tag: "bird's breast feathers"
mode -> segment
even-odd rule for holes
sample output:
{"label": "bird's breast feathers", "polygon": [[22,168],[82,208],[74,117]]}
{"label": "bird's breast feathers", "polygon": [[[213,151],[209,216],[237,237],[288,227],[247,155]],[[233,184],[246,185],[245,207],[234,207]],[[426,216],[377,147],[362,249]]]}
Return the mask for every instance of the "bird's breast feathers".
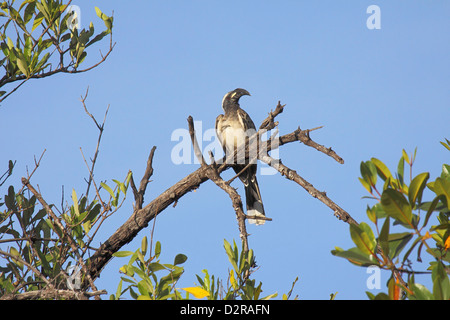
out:
{"label": "bird's breast feathers", "polygon": [[218,137],[222,144],[226,149],[231,151],[240,146],[246,141],[247,134],[240,122],[236,121],[230,121],[226,119],[219,119],[217,129],[217,133]]}
{"label": "bird's breast feathers", "polygon": [[246,112],[238,107],[235,114],[229,115],[220,115],[216,120],[216,129],[218,137],[223,147],[228,151],[233,151],[238,148],[242,148],[245,144],[247,140],[251,135],[255,133],[255,126],[253,122]]}

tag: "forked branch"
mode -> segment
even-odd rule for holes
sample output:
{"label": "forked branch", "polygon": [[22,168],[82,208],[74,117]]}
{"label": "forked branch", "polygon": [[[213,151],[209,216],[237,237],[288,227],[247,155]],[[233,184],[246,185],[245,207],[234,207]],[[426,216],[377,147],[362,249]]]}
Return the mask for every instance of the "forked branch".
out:
{"label": "forked branch", "polygon": [[[193,139],[194,149],[202,165],[196,170],[173,185],[150,202],[141,208],[135,205],[135,209],[129,219],[112,234],[100,247],[90,259],[89,270],[93,280],[98,277],[102,269],[111,258],[112,254],[119,250],[122,246],[129,242],[159,214],[169,206],[175,203],[187,193],[198,188],[204,182],[211,179],[229,195],[237,217],[242,239],[247,237],[245,226],[245,215],[242,209],[242,202],[240,197],[232,187],[220,177],[221,173],[231,167],[223,158],[220,166],[213,160],[210,165],[206,165],[204,158],[198,147],[194,147],[197,139]],[[288,134],[278,137],[271,137],[266,143],[266,147],[258,152],[256,157],[274,168],[288,179],[297,183],[310,194],[321,201],[333,210],[334,215],[340,219],[350,224],[357,224],[350,214],[335,203],[323,192],[318,190],[295,171],[282,164],[280,160],[274,159],[267,154],[274,146],[278,147],[291,142],[299,141],[306,145],[319,151],[332,158],[339,163],[343,163],[343,159],[333,150],[325,147],[313,141],[310,136],[310,132],[317,129],[302,130],[298,129]],[[262,132],[275,128],[278,124],[274,120],[277,115],[283,112],[284,106],[279,103],[276,108],[262,123],[259,130],[251,139],[259,139]],[[195,132],[192,124],[191,137],[195,137]],[[140,191],[145,194],[145,188]],[[193,123],[191,118],[188,122]],[[246,154],[250,152],[247,148]]]}

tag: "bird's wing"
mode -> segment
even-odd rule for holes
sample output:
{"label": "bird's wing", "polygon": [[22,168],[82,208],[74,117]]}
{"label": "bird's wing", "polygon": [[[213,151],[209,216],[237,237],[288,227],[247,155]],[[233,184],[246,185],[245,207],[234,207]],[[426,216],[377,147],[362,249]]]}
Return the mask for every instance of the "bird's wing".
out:
{"label": "bird's wing", "polygon": [[216,134],[222,146],[223,146],[222,132],[223,130],[221,123],[225,115],[221,114],[216,118],[215,126]]}
{"label": "bird's wing", "polygon": [[[252,120],[248,114],[244,110],[239,108],[237,111],[238,118],[243,128],[248,134],[247,139],[254,133],[248,132],[248,130],[256,130],[255,126]],[[255,178],[256,174],[256,167],[257,169],[256,163],[248,167],[246,171],[242,173],[239,177],[242,182],[243,182],[245,186],[248,186],[249,182],[253,182]],[[237,174],[247,165],[237,165],[233,168]]]}
{"label": "bird's wing", "polygon": [[242,109],[239,108],[237,111],[238,117],[240,122],[244,129],[244,131],[246,131],[250,129],[255,129],[256,131],[256,128],[252,120],[248,114]]}

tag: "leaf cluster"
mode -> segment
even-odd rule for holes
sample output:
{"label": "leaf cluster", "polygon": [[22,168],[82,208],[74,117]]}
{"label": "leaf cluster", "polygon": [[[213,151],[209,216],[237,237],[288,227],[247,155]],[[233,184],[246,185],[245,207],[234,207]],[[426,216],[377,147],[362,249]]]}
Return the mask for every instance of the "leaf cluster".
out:
{"label": "leaf cluster", "polygon": [[[161,244],[158,240],[155,245],[153,253],[149,250],[149,257],[146,259],[148,248],[148,241],[146,236],[141,240],[141,247],[134,252],[130,251],[121,251],[117,252],[112,256],[119,257],[130,257],[128,264],[122,266],[119,270],[122,274],[116,293],[110,296],[110,300],[118,300],[128,291],[131,297],[138,300],[157,300],[182,299],[180,292],[174,287],[183,273],[185,269],[181,266],[188,258],[183,254],[176,255],[172,264],[161,263],[159,258],[161,253]],[[123,283],[129,284],[123,289]],[[163,272],[164,276],[158,276]]]}
{"label": "leaf cluster", "polygon": [[[51,0],[25,0],[17,7],[14,0],[0,4],[0,16],[8,19],[0,27],[0,48],[4,57],[0,59],[0,65],[4,70],[4,74],[0,81],[0,87],[16,81],[26,81],[32,78],[42,78],[59,72],[72,73],[84,72],[92,68],[96,65],[83,70],[77,69],[87,56],[86,48],[96,43],[112,32],[113,18],[103,14],[99,8],[95,8],[97,15],[105,24],[105,29],[96,35],[92,21],[87,28],[79,29],[79,25],[71,23],[80,19],[73,10],[69,10],[71,1]],[[4,97],[0,98],[0,102],[21,85],[21,84]],[[5,95],[8,91],[0,91],[0,97]],[[9,38],[14,34],[15,39]],[[113,50],[110,43],[110,51]]]}
{"label": "leaf cluster", "polygon": [[[381,293],[375,296],[368,292],[368,296],[372,299],[450,299],[450,282],[448,274],[450,270],[449,264],[450,260],[450,167],[447,163],[442,166],[442,174],[433,181],[429,181],[430,173],[424,172],[416,175],[412,175],[412,169],[416,156],[416,151],[409,156],[404,149],[394,175],[383,162],[375,158],[361,163],[360,169],[361,173],[360,181],[364,187],[370,194],[369,198],[378,201],[372,206],[367,206],[366,212],[369,219],[374,225],[374,230],[366,223],[350,225],[350,236],[356,247],[346,250],[336,247],[332,254],[346,259],[356,265],[365,267],[370,266],[376,266],[391,271],[391,276],[387,284],[388,293]],[[411,259],[415,253],[417,262],[422,262],[423,248],[428,255],[430,259],[426,274],[431,274],[433,286],[432,292],[414,280],[419,271],[413,268]],[[410,178],[408,182],[405,178],[405,163],[409,166]],[[423,200],[425,191],[431,193],[432,197],[430,201]],[[449,141],[443,145],[450,150]],[[431,220],[435,221],[434,225],[429,225]],[[398,230],[402,232],[393,232]]]}
{"label": "leaf cluster", "polygon": [[92,249],[91,245],[98,230],[105,220],[120,208],[126,196],[130,174],[126,178],[124,183],[116,180],[116,185],[112,196],[108,190],[113,190],[103,183],[110,199],[106,202],[101,195],[104,192],[100,189],[92,201],[85,195],[78,198],[76,191],[72,191],[72,203],[59,209],[54,205],[47,205],[43,199],[37,201],[39,197],[23,186],[20,190],[15,190],[14,186],[9,186],[8,191],[0,201],[0,256],[5,264],[0,265],[0,296],[11,294],[17,294],[49,288],[63,289],[72,287],[75,279],[79,285],[86,275],[83,271],[76,274],[77,280],[73,276],[74,269],[80,271],[85,264]]}
{"label": "leaf cluster", "polygon": [[[232,268],[229,272],[226,287],[224,287],[221,280],[213,275],[211,277],[207,269],[202,270],[203,278],[196,274],[198,284],[192,287],[177,288],[176,285],[185,269],[181,266],[188,258],[183,254],[176,255],[172,264],[165,264],[160,262],[161,244],[158,240],[155,245],[154,252],[149,252],[149,257],[145,258],[148,245],[146,236],[141,241],[141,247],[134,252],[130,251],[121,251],[114,254],[115,257],[126,257],[131,256],[128,264],[121,267],[119,271],[125,275],[121,277],[116,293],[110,296],[110,299],[120,299],[128,290],[132,299],[145,300],[190,300],[192,295],[195,299],[222,300],[267,300],[277,297],[277,292],[261,298],[262,283],[256,284],[256,280],[249,278],[255,267],[255,260],[252,250],[239,252],[236,244],[233,240],[233,247],[228,241],[224,240],[224,248]],[[289,293],[282,296],[284,300],[290,299],[295,283],[298,279],[296,278]],[[123,286],[124,282],[128,284],[124,290]],[[180,290],[185,292],[184,297]],[[161,272],[163,276],[158,276]]]}

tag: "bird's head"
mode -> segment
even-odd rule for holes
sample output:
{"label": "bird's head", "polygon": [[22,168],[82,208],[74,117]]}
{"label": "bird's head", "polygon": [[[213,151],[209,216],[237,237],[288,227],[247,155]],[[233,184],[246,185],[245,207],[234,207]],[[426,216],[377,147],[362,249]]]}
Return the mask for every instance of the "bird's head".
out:
{"label": "bird's head", "polygon": [[249,95],[250,97],[250,93],[246,90],[241,88],[237,88],[227,93],[223,98],[222,103],[222,107],[225,108],[225,106],[231,103],[235,103],[238,104],[239,99],[244,95]]}

